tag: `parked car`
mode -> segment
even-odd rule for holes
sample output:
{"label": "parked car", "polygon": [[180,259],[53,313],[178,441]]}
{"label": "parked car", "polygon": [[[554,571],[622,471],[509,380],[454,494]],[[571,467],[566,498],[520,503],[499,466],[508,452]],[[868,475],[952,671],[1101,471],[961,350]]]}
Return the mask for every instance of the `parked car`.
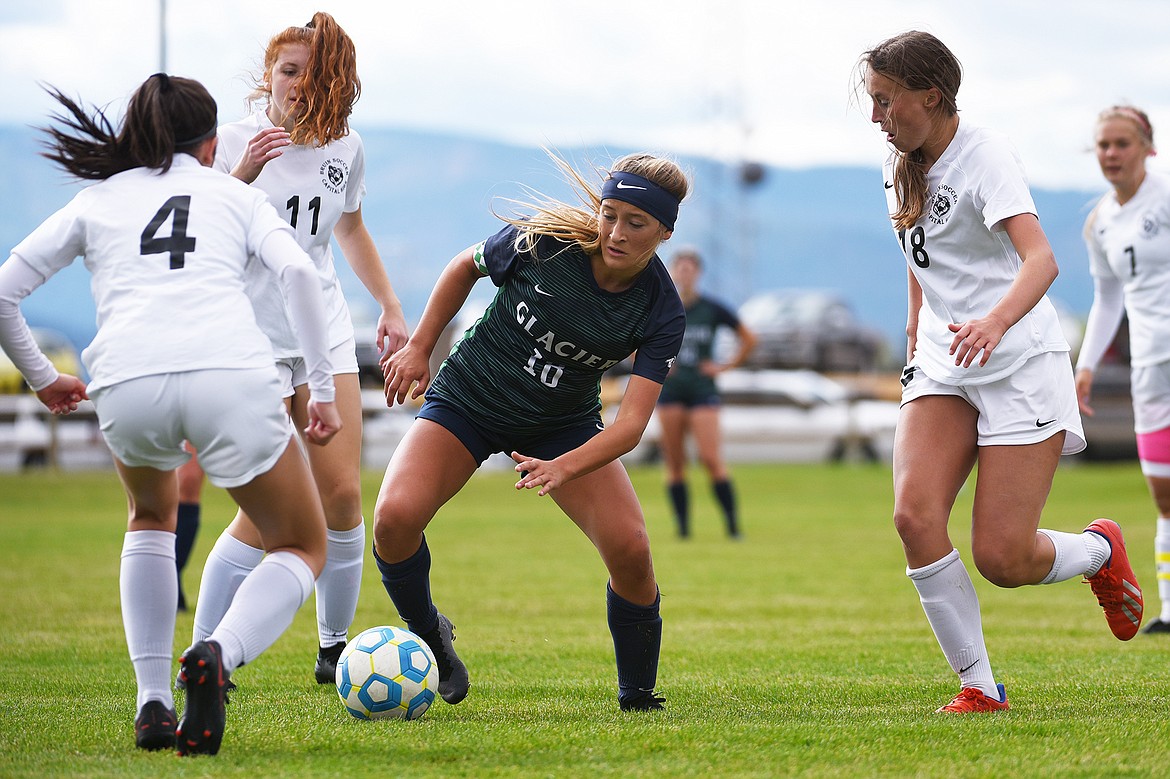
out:
{"label": "parked car", "polygon": [[884,339],[879,332],[862,324],[849,304],[837,293],[826,290],[800,289],[783,289],[763,292],[748,299],[738,310],[740,319],[758,335],[758,345],[743,366],[751,368],[797,369],[845,373],[871,371],[877,367],[886,348]]}

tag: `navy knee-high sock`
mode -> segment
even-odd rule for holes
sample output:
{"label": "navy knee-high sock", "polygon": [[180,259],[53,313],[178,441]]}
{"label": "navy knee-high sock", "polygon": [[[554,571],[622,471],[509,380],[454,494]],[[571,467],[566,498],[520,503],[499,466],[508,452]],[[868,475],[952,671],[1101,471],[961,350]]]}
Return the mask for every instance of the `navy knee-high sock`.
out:
{"label": "navy knee-high sock", "polygon": [[679,535],[686,538],[689,534],[689,499],[687,486],[685,482],[677,482],[668,485],[668,494],[673,508]]}
{"label": "navy knee-high sock", "polygon": [[179,610],[186,610],[187,606],[181,580],[181,575],[189,559],[200,525],[201,505],[197,503],[180,503],[178,507],[176,531],[175,536],[175,554],[176,570],[179,577],[178,606]]}
{"label": "navy knee-high sock", "polygon": [[735,537],[739,535],[735,496],[732,485],[729,479],[712,483],[713,492],[723,511],[729,536]]}
{"label": "navy knee-high sock", "polygon": [[661,642],[662,626],[660,615],[660,595],[657,595],[652,605],[639,606],[617,595],[607,583],[607,610],[608,622],[614,644],[618,676],[619,700],[653,691],[655,686]]}
{"label": "navy knee-high sock", "polygon": [[429,579],[431,556],[424,536],[419,548],[413,555],[398,563],[388,563],[382,560],[374,549],[374,560],[381,574],[383,585],[408,629],[421,636],[435,629],[438,623],[438,611],[431,598]]}

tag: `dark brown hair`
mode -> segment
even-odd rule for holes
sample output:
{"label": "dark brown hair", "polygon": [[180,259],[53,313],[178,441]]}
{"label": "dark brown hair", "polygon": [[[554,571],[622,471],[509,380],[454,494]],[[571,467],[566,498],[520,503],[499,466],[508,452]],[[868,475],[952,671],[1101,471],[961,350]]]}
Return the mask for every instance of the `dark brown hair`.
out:
{"label": "dark brown hair", "polygon": [[217,108],[214,100],[199,81],[157,73],[147,79],[132,95],[120,128],[115,130],[103,112],[94,107],[91,114],[79,103],[51,86],[45,89],[66,111],[51,116],[59,125],[40,128],[48,137],[43,155],[79,179],[103,180],[122,171],[142,167],[168,171],[176,152],[188,151],[215,134],[217,123]]}

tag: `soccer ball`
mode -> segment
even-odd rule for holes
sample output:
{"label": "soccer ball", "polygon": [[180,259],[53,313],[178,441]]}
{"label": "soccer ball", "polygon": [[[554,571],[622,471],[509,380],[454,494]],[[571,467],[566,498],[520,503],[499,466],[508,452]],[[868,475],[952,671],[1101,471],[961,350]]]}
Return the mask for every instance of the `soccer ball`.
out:
{"label": "soccer ball", "polygon": [[336,673],[336,687],[343,704],[352,716],[365,720],[388,718],[415,719],[421,717],[435,700],[439,677],[438,667],[434,655],[426,643],[414,633],[399,627],[381,626],[368,629],[353,638],[344,648],[339,658]]}

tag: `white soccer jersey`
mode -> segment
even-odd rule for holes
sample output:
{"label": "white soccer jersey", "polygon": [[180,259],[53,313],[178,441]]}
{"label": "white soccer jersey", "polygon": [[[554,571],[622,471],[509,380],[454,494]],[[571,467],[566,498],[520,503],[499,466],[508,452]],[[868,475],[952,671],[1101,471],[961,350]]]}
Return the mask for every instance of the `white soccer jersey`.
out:
{"label": "white soccer jersey", "polygon": [[257,368],[271,365],[274,359],[270,345],[258,326],[244,286],[244,268],[272,232],[289,230],[260,192],[201,164],[188,154],[177,154],[168,173],[138,167],[113,176],[78,193],[71,202],[48,219],[11,251],[48,279],[81,255],[92,276],[91,286],[97,310],[97,335],[81,356],[91,378],[90,391],[143,376],[215,368]]}
{"label": "white soccer jersey", "polygon": [[[1036,212],[1020,158],[1006,137],[963,121],[946,150],[927,174],[928,203],[922,216],[912,229],[897,234],[910,268],[923,290],[923,306],[919,314],[915,361],[933,380],[952,385],[983,384],[1003,378],[1037,353],[1069,350],[1061,331],[1057,313],[1046,296],[1006,333],[985,366],[958,367],[949,351],[954,335],[947,326],[986,316],[1002,298],[1018,274],[1022,262],[1007,235],[997,224],[1008,217]],[[884,167],[888,208],[892,216],[897,208],[891,155]]]}
{"label": "white soccer jersey", "polygon": [[1134,197],[1121,206],[1112,190],[1103,196],[1086,222],[1085,235],[1092,275],[1098,279],[1113,280],[1121,284],[1124,292],[1124,304],[1129,322],[1131,364],[1136,367],[1146,367],[1170,361],[1170,271],[1170,176],[1149,171]]}
{"label": "white soccer jersey", "polygon": [[[336,270],[330,241],[334,228],[342,214],[358,210],[365,193],[364,174],[364,149],[359,135],[352,129],[348,136],[319,148],[300,145],[285,146],[281,156],[266,163],[253,185],[263,191],[276,209],[295,229],[298,242],[314,261],[325,297],[330,347],[336,347],[354,336],[352,322]],[[257,264],[248,271],[249,294],[252,298],[261,326],[269,337],[278,358],[302,356],[284,299],[275,278],[261,265]],[[262,109],[249,117],[221,126],[214,167],[229,173],[246,151],[248,143],[260,130],[274,126]]]}

